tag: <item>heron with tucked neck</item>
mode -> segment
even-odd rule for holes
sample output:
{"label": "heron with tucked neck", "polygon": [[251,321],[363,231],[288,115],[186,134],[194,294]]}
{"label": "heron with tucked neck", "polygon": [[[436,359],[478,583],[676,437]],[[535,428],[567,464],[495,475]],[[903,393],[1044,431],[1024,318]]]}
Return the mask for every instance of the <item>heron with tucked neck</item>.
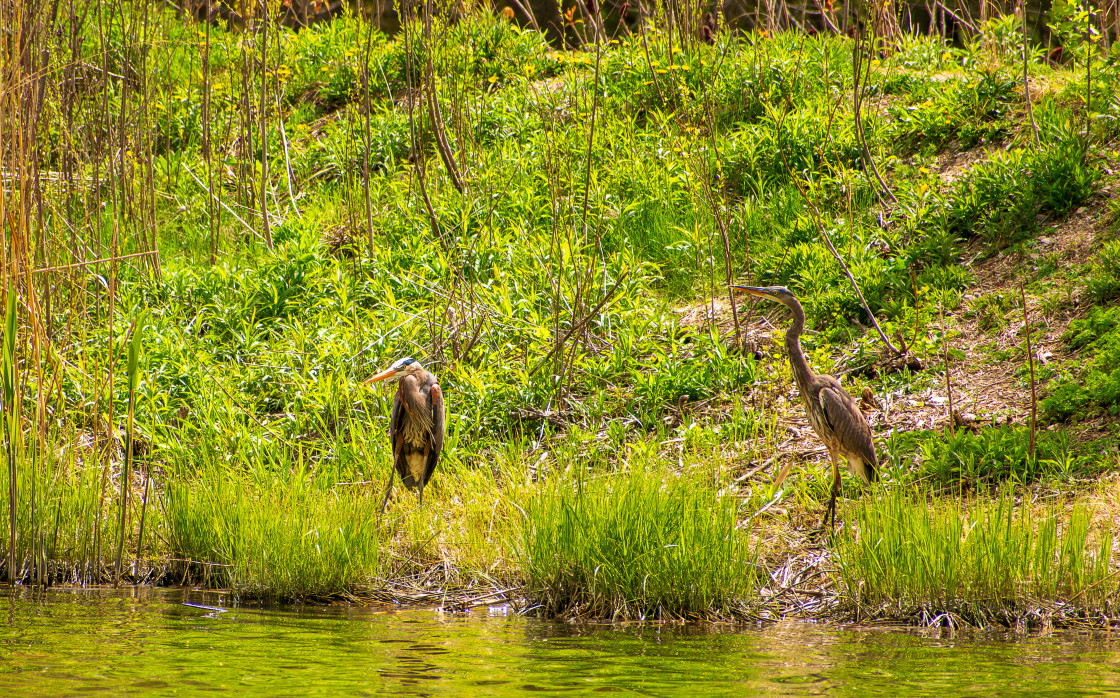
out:
{"label": "heron with tucked neck", "polygon": [[[820,527],[824,528],[831,518],[831,528],[835,523],[835,504],[841,481],[841,473],[838,460],[841,455],[847,462],[849,471],[870,484],[878,479],[878,462],[870,428],[862,412],[837,379],[830,375],[818,375],[809,367],[799,341],[805,322],[805,313],[796,296],[784,286],[756,287],[732,285],[732,289],[740,290],[757,297],[781,303],[790,309],[793,316],[791,325],[785,335],[785,344],[789,357],[793,375],[811,425],[828,450],[833,469],[833,481],[830,500]],[[776,481],[779,485],[788,472],[788,465]]]}
{"label": "heron with tucked neck", "polygon": [[393,465],[381,510],[383,514],[392,490],[394,475],[398,473],[404,485],[411,489],[419,488],[419,501],[422,505],[424,487],[431,478],[438,464],[445,437],[445,413],[442,392],[435,375],[428,371],[417,361],[411,358],[403,358],[393,363],[388,369],[367,379],[366,383],[398,379],[398,389],[393,401],[388,432],[393,454]]}

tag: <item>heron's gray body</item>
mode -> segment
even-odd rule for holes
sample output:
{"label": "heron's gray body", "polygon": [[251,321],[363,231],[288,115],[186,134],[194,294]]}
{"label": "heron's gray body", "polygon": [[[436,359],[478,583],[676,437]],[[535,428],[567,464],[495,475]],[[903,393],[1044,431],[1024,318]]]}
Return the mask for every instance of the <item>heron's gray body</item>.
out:
{"label": "heron's gray body", "polygon": [[870,428],[857,405],[837,379],[830,375],[818,375],[811,372],[793,329],[800,335],[800,328],[791,327],[786,336],[786,344],[795,378],[810,424],[825,445],[831,460],[836,461],[837,456],[844,456],[850,472],[868,483],[876,481],[878,463]]}
{"label": "heron's gray body", "polygon": [[426,485],[434,472],[442,446],[442,432],[438,440],[434,436],[436,422],[442,426],[444,419],[442,400],[433,401],[432,390],[439,391],[438,383],[434,375],[424,370],[419,376],[407,375],[400,379],[397,394],[394,399],[389,428],[389,436],[394,454],[394,466],[404,485],[411,489]]}
{"label": "heron's gray body", "polygon": [[834,476],[830,503],[825,515],[826,522],[831,511],[834,517],[836,495],[840,486],[839,457],[843,457],[847,463],[849,471],[869,483],[878,479],[878,462],[870,427],[857,405],[837,379],[830,375],[818,375],[812,371],[801,348],[799,338],[804,329],[805,317],[803,308],[794,294],[784,287],[732,287],[786,305],[794,316],[785,336],[785,342],[794,378],[799,390],[810,424],[825,445],[832,463]]}
{"label": "heron's gray body", "polygon": [[424,487],[430,480],[439,462],[445,435],[445,414],[442,392],[435,375],[424,369],[420,363],[409,357],[396,362],[388,369],[370,378],[367,382],[398,378],[398,387],[393,401],[388,430],[393,456],[393,464],[382,507],[383,513],[392,490],[394,472],[399,476],[406,487],[419,490],[419,500],[422,505]]}

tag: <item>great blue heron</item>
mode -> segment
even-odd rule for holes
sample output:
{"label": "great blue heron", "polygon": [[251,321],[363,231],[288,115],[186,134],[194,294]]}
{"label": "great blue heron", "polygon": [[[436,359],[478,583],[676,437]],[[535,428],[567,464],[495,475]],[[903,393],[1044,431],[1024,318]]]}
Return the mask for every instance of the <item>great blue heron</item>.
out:
{"label": "great blue heron", "polygon": [[[795,295],[784,286],[760,287],[730,286],[756,296],[781,303],[789,308],[793,315],[792,324],[784,336],[794,378],[802,398],[811,425],[826,446],[833,466],[833,480],[830,501],[821,525],[823,529],[831,515],[834,528],[836,499],[841,480],[838,457],[843,456],[847,461],[849,471],[869,483],[877,479],[878,462],[870,428],[860,409],[835,377],[828,375],[818,375],[812,371],[801,348],[799,338],[804,328],[805,318],[804,310]],[[779,482],[785,477],[788,467],[779,478]]]}
{"label": "great blue heron", "polygon": [[388,432],[393,454],[393,464],[381,511],[385,510],[393,486],[394,472],[399,475],[404,485],[410,489],[419,488],[419,500],[422,505],[423,488],[431,478],[438,464],[445,437],[445,413],[442,392],[435,376],[413,358],[403,358],[393,363],[388,369],[369,378],[366,383],[399,378],[397,392],[393,400]]}

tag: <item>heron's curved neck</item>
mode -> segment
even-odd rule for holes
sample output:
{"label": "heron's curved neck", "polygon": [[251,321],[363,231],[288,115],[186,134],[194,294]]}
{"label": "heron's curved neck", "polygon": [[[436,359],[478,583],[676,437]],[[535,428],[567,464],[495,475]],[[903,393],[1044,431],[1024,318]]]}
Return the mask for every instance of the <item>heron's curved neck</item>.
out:
{"label": "heron's curved neck", "polygon": [[806,389],[809,381],[814,375],[808,364],[800,344],[799,338],[803,331],[805,322],[805,316],[803,308],[795,298],[791,298],[787,304],[793,315],[791,324],[785,335],[785,342],[795,380],[803,393]]}

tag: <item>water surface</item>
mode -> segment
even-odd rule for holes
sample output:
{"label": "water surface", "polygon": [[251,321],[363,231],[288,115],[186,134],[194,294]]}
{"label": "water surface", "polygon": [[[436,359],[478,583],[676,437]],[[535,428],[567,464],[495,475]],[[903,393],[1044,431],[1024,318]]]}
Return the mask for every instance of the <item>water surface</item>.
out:
{"label": "water surface", "polygon": [[302,607],[278,609],[231,605],[228,597],[213,593],[158,590],[50,590],[40,599],[27,590],[0,589],[5,622],[0,630],[0,696],[57,696],[78,694],[183,695],[234,693],[241,695],[490,695],[623,693],[637,695],[1023,696],[1120,695],[1120,644],[1106,636],[1060,633],[1025,637],[1008,634],[954,634],[937,631],[858,629],[790,622],[766,627],[717,630],[674,626],[617,627],[561,624],[519,617],[496,607],[458,615],[429,610],[400,611],[359,607]]}

